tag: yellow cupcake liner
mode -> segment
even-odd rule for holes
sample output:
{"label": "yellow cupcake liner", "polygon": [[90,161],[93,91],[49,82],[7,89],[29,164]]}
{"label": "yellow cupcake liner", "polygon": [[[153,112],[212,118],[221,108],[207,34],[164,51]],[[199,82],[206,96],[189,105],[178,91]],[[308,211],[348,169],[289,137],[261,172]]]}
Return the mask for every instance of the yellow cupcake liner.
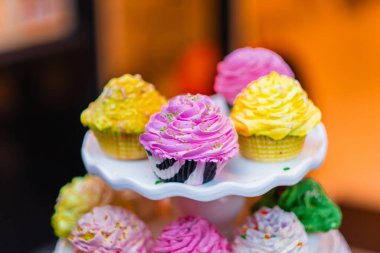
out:
{"label": "yellow cupcake liner", "polygon": [[104,153],[111,157],[118,159],[127,160],[133,160],[144,159],[147,157],[146,152],[142,145],[140,144],[139,139],[140,134],[129,134],[119,133],[107,132],[91,129],[96,137]]}
{"label": "yellow cupcake liner", "polygon": [[278,162],[288,160],[296,157],[301,151],[306,137],[288,136],[280,140],[275,140],[269,137],[265,136],[254,136],[247,137],[239,135],[240,152],[243,157],[261,162]]}

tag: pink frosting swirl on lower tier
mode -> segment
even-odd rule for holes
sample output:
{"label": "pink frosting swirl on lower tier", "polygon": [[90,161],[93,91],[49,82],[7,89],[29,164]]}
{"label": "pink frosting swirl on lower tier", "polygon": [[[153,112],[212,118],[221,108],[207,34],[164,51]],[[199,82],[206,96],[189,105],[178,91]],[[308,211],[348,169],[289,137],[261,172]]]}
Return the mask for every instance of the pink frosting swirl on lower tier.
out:
{"label": "pink frosting swirl on lower tier", "polygon": [[228,103],[232,105],[237,95],[251,82],[274,71],[285,76],[294,77],[294,74],[288,65],[279,55],[272,51],[264,48],[256,48],[244,47],[246,48],[241,48],[234,51],[225,57],[223,61],[218,64],[217,69],[218,73],[216,77],[214,87],[215,91],[225,97]]}
{"label": "pink frosting swirl on lower tier", "polygon": [[238,152],[237,134],[232,122],[227,116],[223,115],[220,108],[208,97],[203,95],[192,95],[188,94],[175,97],[169,101],[168,105],[162,107],[160,112],[153,115],[146,127],[146,132],[140,136],[140,140],[144,147],[151,152],[163,158],[169,158],[200,161],[220,162],[228,160]]}
{"label": "pink frosting swirl on lower tier", "polygon": [[179,219],[164,229],[156,241],[156,243],[152,251],[154,253],[169,253],[173,252],[180,253],[226,253],[230,252],[230,246],[226,238],[222,237],[217,230],[215,226],[204,219],[200,218],[201,217],[187,216]]}
{"label": "pink frosting swirl on lower tier", "polygon": [[153,240],[150,232],[146,227],[144,223],[133,214],[123,208],[111,206],[96,207],[90,212],[86,214],[77,222],[77,226],[72,232],[69,239],[73,245],[76,252],[103,253],[128,253],[132,252],[141,253],[149,253],[153,245]]}

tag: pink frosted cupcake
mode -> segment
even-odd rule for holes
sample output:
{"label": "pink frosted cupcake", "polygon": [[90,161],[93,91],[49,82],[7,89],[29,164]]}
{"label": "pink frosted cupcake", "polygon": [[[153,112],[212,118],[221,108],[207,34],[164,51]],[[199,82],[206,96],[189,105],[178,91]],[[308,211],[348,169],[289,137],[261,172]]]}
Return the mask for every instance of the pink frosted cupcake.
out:
{"label": "pink frosted cupcake", "polygon": [[251,82],[274,71],[285,76],[294,77],[293,72],[283,59],[279,55],[272,51],[264,48],[256,48],[244,47],[246,48],[241,48],[234,51],[225,57],[223,61],[218,64],[217,69],[217,75],[215,79],[214,90],[225,98],[230,106],[232,106],[237,95]]}
{"label": "pink frosted cupcake", "polygon": [[150,232],[142,221],[138,219],[135,215],[120,207],[108,206],[94,208],[91,212],[84,215],[78,222],[76,227],[71,233],[69,238],[74,248],[76,253],[129,253],[133,252],[140,253],[149,253],[153,245],[153,240]]}
{"label": "pink frosted cupcake", "polygon": [[160,112],[153,115],[146,127],[145,133],[140,136],[140,141],[147,151],[148,157],[151,162],[154,173],[164,182],[178,182],[193,185],[200,185],[208,182],[214,178],[215,176],[238,151],[237,134],[232,122],[229,118],[223,115],[220,108],[208,97],[203,95],[192,95],[188,94],[175,97],[169,101],[168,105],[163,106]]}
{"label": "pink frosted cupcake", "polygon": [[234,253],[307,253],[308,249],[307,245],[308,237],[302,224],[294,213],[284,211],[277,206],[272,209],[271,208],[263,207],[256,212],[246,220],[245,224],[236,231],[235,238],[232,247]]}
{"label": "pink frosted cupcake", "polygon": [[204,219],[198,217],[188,216],[179,219],[163,229],[161,234],[156,241],[156,243],[152,251],[154,253],[172,253],[176,252],[185,253],[226,253],[230,252],[230,246],[226,238],[220,235],[215,226]]}

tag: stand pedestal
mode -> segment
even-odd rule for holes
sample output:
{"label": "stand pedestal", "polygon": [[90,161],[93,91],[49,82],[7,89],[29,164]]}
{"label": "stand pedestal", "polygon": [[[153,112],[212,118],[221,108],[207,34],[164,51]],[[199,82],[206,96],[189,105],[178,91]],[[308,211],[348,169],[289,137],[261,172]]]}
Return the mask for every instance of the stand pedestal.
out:
{"label": "stand pedestal", "polygon": [[117,190],[131,190],[149,199],[156,200],[173,197],[183,197],[195,200],[208,202],[227,196],[238,196],[251,197],[260,196],[264,194],[275,187],[296,184],[311,170],[319,168],[325,157],[327,146],[327,137],[323,124],[319,124],[308,135],[301,153],[295,158],[287,161],[274,163],[262,163],[243,158],[242,156],[238,155],[230,160],[222,171],[211,181],[206,184],[198,186],[193,186],[180,183],[160,183],[150,167],[151,166],[148,160],[128,161],[112,159],[104,154],[91,130],[85,136],[82,148],[82,156],[85,167],[90,174],[98,175],[113,188]]}
{"label": "stand pedestal", "polygon": [[245,198],[240,196],[228,196],[213,201],[207,202],[201,202],[185,198],[175,198],[176,205],[182,214],[187,215],[195,215],[200,216],[205,218],[211,222],[216,225],[220,232],[229,239],[232,239],[233,230],[236,225],[236,220],[238,216],[241,212],[244,206],[245,202]]}

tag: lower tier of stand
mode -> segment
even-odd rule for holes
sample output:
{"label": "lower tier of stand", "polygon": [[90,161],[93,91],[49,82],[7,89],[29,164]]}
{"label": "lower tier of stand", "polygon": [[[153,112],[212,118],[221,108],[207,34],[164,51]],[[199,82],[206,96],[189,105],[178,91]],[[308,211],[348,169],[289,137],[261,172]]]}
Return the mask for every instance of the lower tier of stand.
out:
{"label": "lower tier of stand", "polygon": [[[318,233],[309,235],[309,243],[308,241],[309,249],[309,253],[349,253],[351,252],[345,240],[339,231],[334,230],[327,233]],[[73,247],[71,245],[68,241],[60,239],[57,243],[55,249],[53,253],[74,253]]]}
{"label": "lower tier of stand", "polygon": [[[153,219],[149,218],[152,214],[145,214],[144,219],[149,219],[146,223],[155,238],[157,238],[163,228],[169,224],[178,217],[189,214],[202,216],[210,221],[218,227],[219,231],[231,241],[233,240],[233,232],[236,226],[241,223],[248,214],[247,205],[244,197],[238,196],[229,196],[214,201],[206,202],[201,202],[185,198],[173,198],[164,203],[164,207],[159,207],[156,202],[145,202],[145,207],[154,210],[162,209],[160,214]],[[319,233],[309,234],[309,253],[352,253],[340,231],[333,230],[327,233]],[[63,239],[59,240],[53,253],[74,253],[73,249],[69,242]],[[147,206],[148,203],[154,204],[151,206]]]}

